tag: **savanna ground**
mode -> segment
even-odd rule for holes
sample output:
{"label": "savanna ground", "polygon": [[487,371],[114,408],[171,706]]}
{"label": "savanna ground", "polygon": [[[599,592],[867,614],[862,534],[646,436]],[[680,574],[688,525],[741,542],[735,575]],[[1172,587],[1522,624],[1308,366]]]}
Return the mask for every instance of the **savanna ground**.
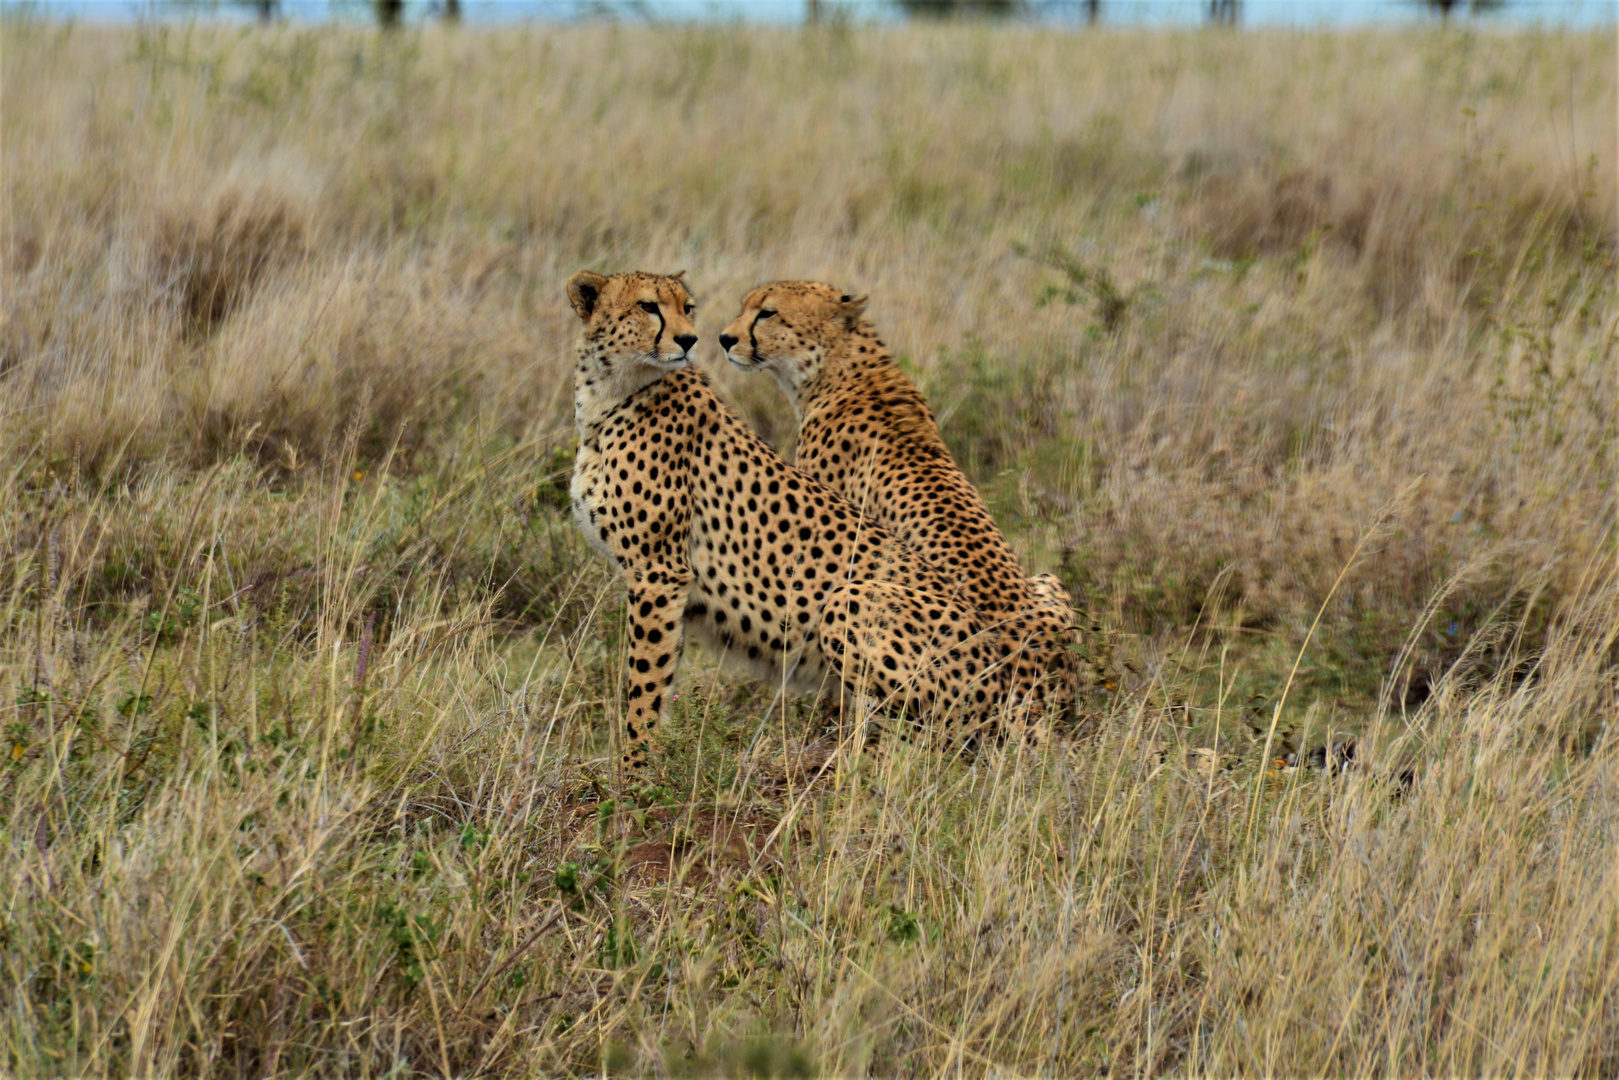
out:
{"label": "savanna ground", "polygon": [[[4,324],[0,332],[0,606],[3,1066],[18,1076],[914,1075],[1619,1073],[1619,771],[1615,500],[1615,57],[1611,33],[1062,31],[964,26],[866,29],[579,25],[528,29],[76,28],[13,14],[3,22]],[[565,511],[574,330],[561,282],[578,268],[686,270],[700,300],[704,363],[753,424],[790,450],[792,417],[771,383],[725,370],[712,340],[748,287],[777,276],[819,277],[872,294],[871,312],[934,404],[948,438],[1033,570],[1058,570],[1108,626],[1124,681],[1089,721],[1052,746],[951,760],[910,745],[838,745],[809,709],[725,676],[694,650],[664,745],[644,778],[614,773],[622,596]]]}

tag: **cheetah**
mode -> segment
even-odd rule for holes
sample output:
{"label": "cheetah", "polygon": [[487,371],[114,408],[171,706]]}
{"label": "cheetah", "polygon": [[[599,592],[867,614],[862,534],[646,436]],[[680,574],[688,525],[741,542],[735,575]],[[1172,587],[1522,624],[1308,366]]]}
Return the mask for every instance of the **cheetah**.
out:
{"label": "cheetah", "polygon": [[862,513],[889,530],[959,584],[960,595],[992,627],[999,627],[1018,644],[1013,686],[1035,687],[1030,696],[1060,714],[1071,714],[1084,692],[1112,687],[1105,665],[1087,657],[1077,615],[1059,578],[1048,573],[1029,578],[979,494],[954,461],[919,390],[901,370],[864,312],[866,301],[821,283],[781,281],[756,288],[744,298],[741,312],[718,339],[732,365],[745,371],[767,371],[785,391],[800,425],[796,467],[847,497]]}
{"label": "cheetah", "polygon": [[828,679],[884,710],[927,725],[945,744],[974,742],[1000,732],[998,709],[1006,694],[1006,671],[971,606],[952,598],[950,582],[881,526],[864,520],[842,496],[787,464],[716,395],[707,376],[693,367],[694,303],[680,275],[579,273],[569,278],[565,291],[583,326],[575,377],[575,416],[580,438],[570,490],[574,516],[591,543],[619,569],[628,594],[629,650],[625,690],[625,767],[644,767],[649,738],[667,710],[687,635],[718,648],[724,660],[798,693],[816,693]]}

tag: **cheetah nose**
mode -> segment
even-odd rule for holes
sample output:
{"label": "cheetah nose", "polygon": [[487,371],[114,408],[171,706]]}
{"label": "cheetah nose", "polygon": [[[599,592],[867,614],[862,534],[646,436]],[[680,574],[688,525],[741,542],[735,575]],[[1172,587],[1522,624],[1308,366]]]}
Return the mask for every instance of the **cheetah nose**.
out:
{"label": "cheetah nose", "polygon": [[676,335],[674,339],[677,344],[681,346],[683,350],[689,352],[699,339],[695,334],[684,334],[682,335]]}
{"label": "cheetah nose", "polygon": [[723,350],[729,351],[739,340],[736,336],[728,334],[721,334],[718,339],[719,343]]}

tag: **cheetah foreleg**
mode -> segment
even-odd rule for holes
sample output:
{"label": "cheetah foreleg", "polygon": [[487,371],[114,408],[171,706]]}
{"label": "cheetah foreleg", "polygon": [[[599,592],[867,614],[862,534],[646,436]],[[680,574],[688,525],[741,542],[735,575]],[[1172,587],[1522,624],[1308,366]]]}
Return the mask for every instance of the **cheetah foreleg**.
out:
{"label": "cheetah foreleg", "polygon": [[636,770],[646,764],[647,740],[655,728],[672,693],[683,646],[682,620],[692,576],[688,568],[656,567],[625,570],[628,597],[630,641],[625,680],[625,765]]}

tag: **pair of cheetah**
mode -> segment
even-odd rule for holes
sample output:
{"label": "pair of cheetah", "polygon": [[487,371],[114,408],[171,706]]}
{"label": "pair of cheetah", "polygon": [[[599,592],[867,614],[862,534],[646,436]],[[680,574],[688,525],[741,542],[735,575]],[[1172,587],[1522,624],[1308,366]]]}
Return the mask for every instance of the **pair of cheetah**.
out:
{"label": "pair of cheetah", "polygon": [[586,535],[621,571],[629,594],[629,668],[625,690],[626,766],[645,764],[648,738],[669,704],[687,634],[716,646],[726,660],[799,694],[818,692],[829,680],[880,710],[926,724],[946,746],[1015,731],[1034,734],[1046,714],[1070,710],[1090,674],[1070,645],[1076,619],[1061,584],[1049,575],[1028,579],[977,494],[947,452],[925,403],[862,315],[864,301],[813,283],[779,283],[754,290],[720,340],[733,365],[774,374],[792,401],[802,426],[797,467],[784,461],[717,397],[707,376],[691,366],[696,342],[693,299],[678,275],[627,273],[605,277],[583,270],[568,280],[567,294],[584,327],[575,374],[575,416],[581,438],[571,487],[574,515]]}

